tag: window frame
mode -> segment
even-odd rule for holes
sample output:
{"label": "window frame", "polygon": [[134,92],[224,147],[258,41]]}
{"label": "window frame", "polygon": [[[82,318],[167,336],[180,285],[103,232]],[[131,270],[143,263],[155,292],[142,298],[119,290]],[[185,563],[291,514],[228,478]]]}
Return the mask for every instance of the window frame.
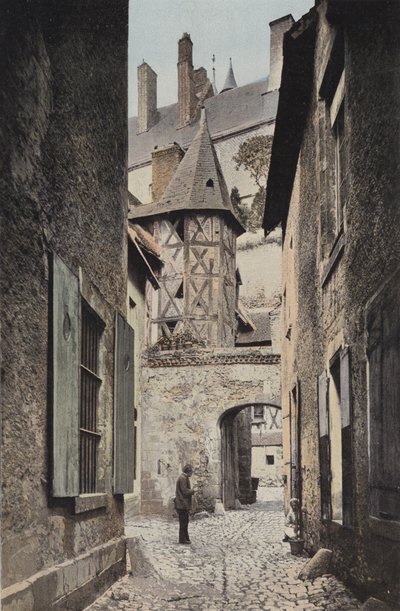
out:
{"label": "window frame", "polygon": [[343,69],[332,100],[329,107],[329,112],[334,144],[334,180],[336,233],[337,237],[344,230],[344,216],[347,194],[346,186],[347,182],[348,165],[346,123],[345,100],[345,69]]}
{"label": "window frame", "polygon": [[[350,354],[349,347],[345,345],[335,352],[329,362],[328,367],[318,378],[319,447],[320,463],[321,520],[336,523],[351,529],[353,522],[353,446],[352,439],[353,429],[352,422],[351,379]],[[336,483],[335,504],[332,484]]]}
{"label": "window frame", "polygon": [[80,425],[79,434],[79,495],[97,493],[98,459],[98,448],[101,441],[101,435],[98,430],[99,394],[101,385],[103,380],[100,376],[101,370],[100,353],[102,336],[105,327],[105,323],[85,299],[81,295],[81,340],[80,363],[80,391],[79,414]]}

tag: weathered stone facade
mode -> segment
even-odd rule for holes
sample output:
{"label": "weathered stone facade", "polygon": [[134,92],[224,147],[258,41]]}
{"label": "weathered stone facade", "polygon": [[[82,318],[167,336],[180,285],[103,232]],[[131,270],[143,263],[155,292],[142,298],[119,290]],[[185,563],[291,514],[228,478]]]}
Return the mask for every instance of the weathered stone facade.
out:
{"label": "weathered stone facade", "polygon": [[197,489],[195,510],[214,510],[215,500],[222,499],[221,419],[231,410],[238,412],[242,408],[264,400],[274,401],[279,394],[279,356],[273,354],[271,349],[235,349],[228,351],[222,349],[167,352],[146,357],[143,364],[142,391],[142,402],[147,408],[143,411],[142,428],[142,438],[147,440],[142,447],[142,512],[147,513],[169,513],[170,502],[175,493],[175,480],[185,462],[191,462],[194,467],[193,483]]}
{"label": "weathered stone facade", "polygon": [[[266,226],[269,230],[280,220],[285,228],[283,269],[282,390],[286,442],[286,456],[288,485],[287,496],[296,488],[301,500],[303,533],[309,552],[325,546],[333,550],[333,569],[345,578],[399,607],[400,601],[398,574],[400,563],[399,531],[400,525],[397,456],[398,443],[398,401],[399,358],[398,335],[398,266],[400,258],[399,173],[399,84],[395,67],[400,50],[400,16],[397,4],[388,2],[343,2],[327,1],[321,3],[286,37],[283,76],[267,194]],[[302,74],[302,84],[293,80],[294,73]],[[291,142],[284,135],[291,129]]]}
{"label": "weathered stone facade", "polygon": [[[82,609],[125,570],[125,543],[123,537],[123,499],[112,494],[114,312],[126,313],[126,134],[127,2],[41,2],[11,2],[4,12],[1,26],[4,45],[2,64],[3,100],[1,135],[2,162],[1,179],[1,262],[2,520],[2,565],[3,609]],[[100,436],[96,495],[72,498],[54,498],[51,493],[52,483],[51,449],[52,429],[51,373],[52,367],[50,314],[52,307],[52,270],[50,264],[55,251],[79,283],[80,295],[97,313],[105,325],[101,340],[98,432]],[[69,330],[64,327],[66,342]]]}

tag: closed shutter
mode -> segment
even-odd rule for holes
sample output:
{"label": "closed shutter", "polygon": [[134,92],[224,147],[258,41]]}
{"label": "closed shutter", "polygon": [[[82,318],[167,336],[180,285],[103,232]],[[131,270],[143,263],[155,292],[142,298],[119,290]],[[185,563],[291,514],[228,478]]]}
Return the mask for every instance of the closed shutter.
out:
{"label": "closed shutter", "polygon": [[343,509],[343,525],[352,525],[353,488],[352,479],[352,428],[351,405],[350,365],[350,357],[348,345],[342,351],[340,355],[340,392],[341,414],[342,463],[342,487]]}
{"label": "closed shutter", "polygon": [[329,379],[325,370],[318,378],[318,402],[319,424],[319,443],[320,465],[320,479],[321,501],[321,515],[323,520],[330,520],[332,515],[331,502],[331,484],[330,461],[329,434],[329,414],[328,397]]}
{"label": "closed shutter", "polygon": [[134,331],[126,321],[118,313],[116,317],[115,342],[115,367],[114,390],[114,494],[128,493],[133,491],[134,468],[134,347]]}
{"label": "closed shutter", "polygon": [[370,510],[372,515],[379,515],[379,483],[381,470],[383,449],[381,444],[382,428],[382,411],[381,407],[382,403],[382,377],[381,373],[382,365],[381,313],[379,308],[376,308],[369,313],[368,322],[368,349],[369,371],[369,392],[370,414],[370,503]]}
{"label": "closed shutter", "polygon": [[71,272],[58,256],[53,254],[53,302],[52,306],[53,356],[52,360],[53,382],[53,424],[52,431],[53,463],[52,494],[56,497],[69,497],[78,496],[79,492],[79,370],[80,348],[80,303],[78,278]]}
{"label": "closed shutter", "polygon": [[380,300],[369,314],[369,335],[368,339],[370,418],[370,449],[371,509],[372,514],[385,519],[400,521],[400,472],[398,466],[398,458],[400,451],[399,405],[400,401],[400,319],[398,285],[392,293],[382,295]]}

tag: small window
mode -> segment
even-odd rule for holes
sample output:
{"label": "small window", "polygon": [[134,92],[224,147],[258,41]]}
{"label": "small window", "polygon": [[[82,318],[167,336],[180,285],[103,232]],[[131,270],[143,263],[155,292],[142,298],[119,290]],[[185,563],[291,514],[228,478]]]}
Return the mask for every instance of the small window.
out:
{"label": "small window", "polygon": [[274,455],[266,455],[266,464],[269,465],[274,465],[274,457],[275,459]]}
{"label": "small window", "polygon": [[206,186],[209,187],[214,187],[214,183],[212,179],[211,178],[207,181]]}
{"label": "small window", "polygon": [[259,406],[254,406],[254,420],[263,420],[264,418],[264,407],[263,405]]}
{"label": "small window", "polygon": [[103,323],[90,307],[83,300],[82,307],[81,367],[81,389],[80,412],[80,493],[96,493],[97,467],[97,458],[98,444],[101,437],[97,429],[98,423],[98,399],[99,389],[102,381],[99,375],[99,353],[100,339],[103,329]]}

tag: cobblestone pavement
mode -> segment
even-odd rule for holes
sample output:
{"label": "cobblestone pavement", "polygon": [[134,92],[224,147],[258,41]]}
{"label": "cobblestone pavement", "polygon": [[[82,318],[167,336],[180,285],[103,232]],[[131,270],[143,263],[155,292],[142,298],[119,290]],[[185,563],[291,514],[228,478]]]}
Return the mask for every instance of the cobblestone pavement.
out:
{"label": "cobblestone pavement", "polygon": [[139,517],[127,525],[127,536],[138,537],[146,558],[134,572],[120,580],[90,607],[91,611],[119,610],[146,611],[190,610],[203,611],[238,610],[242,611],[275,610],[310,610],[347,611],[361,609],[361,604],[341,582],[331,575],[325,575],[311,582],[297,580],[297,575],[307,559],[291,555],[288,543],[282,543],[283,517],[280,500],[276,499],[259,501],[255,505],[234,511],[230,511],[221,516],[211,516],[192,520],[189,527],[192,545],[178,545],[177,540],[178,525],[176,521],[159,518]]}

